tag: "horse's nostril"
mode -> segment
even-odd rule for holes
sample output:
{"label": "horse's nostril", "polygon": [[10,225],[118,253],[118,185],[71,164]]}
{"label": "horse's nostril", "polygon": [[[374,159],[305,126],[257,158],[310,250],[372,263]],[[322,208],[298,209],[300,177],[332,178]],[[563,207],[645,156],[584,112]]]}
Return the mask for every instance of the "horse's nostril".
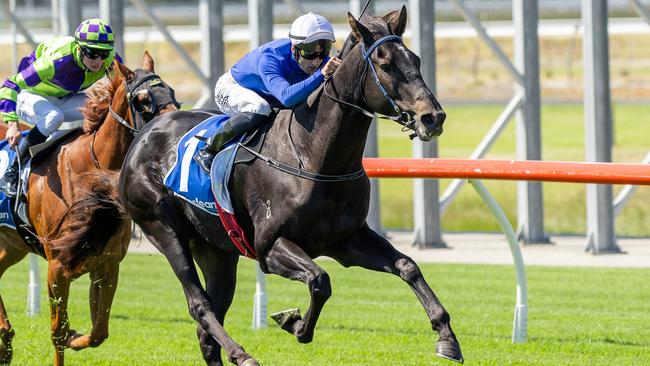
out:
{"label": "horse's nostril", "polygon": [[440,110],[435,112],[435,119],[438,123],[443,124],[446,118],[446,113],[442,110]]}

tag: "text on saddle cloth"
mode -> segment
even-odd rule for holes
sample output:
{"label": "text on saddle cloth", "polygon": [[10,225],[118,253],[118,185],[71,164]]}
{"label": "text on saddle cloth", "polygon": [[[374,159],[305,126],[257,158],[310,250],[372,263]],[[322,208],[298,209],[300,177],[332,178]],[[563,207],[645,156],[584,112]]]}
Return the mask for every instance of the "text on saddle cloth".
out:
{"label": "text on saddle cloth", "polygon": [[176,160],[165,176],[164,183],[176,195],[196,207],[212,215],[219,216],[229,236],[235,245],[243,255],[251,258],[255,258],[255,252],[246,239],[242,229],[236,221],[230,195],[227,189],[237,148],[237,144],[241,139],[229,143],[214,159],[212,166],[211,177],[196,163],[193,157],[206,144],[205,138],[212,135],[228,120],[228,116],[217,115],[208,118],[186,133],[178,142]]}

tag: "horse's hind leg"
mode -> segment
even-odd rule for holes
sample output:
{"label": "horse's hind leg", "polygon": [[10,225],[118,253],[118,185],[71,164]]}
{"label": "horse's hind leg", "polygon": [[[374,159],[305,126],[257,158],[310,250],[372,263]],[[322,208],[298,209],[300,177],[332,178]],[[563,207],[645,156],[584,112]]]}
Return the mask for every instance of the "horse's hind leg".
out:
{"label": "horse's hind leg", "polygon": [[[10,324],[2,298],[0,296],[0,364],[10,364],[13,355],[12,340],[15,332]],[[0,277],[4,274],[7,269],[24,258],[28,252],[0,242]]]}
{"label": "horse's hind leg", "polygon": [[373,231],[366,224],[359,235],[350,242],[346,242],[326,254],[335,259],[346,267],[357,266],[377,271],[388,272],[401,277],[412,289],[427,313],[433,329],[439,333],[439,339],[436,345],[436,354],[441,357],[461,363],[464,362],[459,344],[451,327],[449,315],[425,280],[418,266],[412,259],[396,250],[391,243]]}
{"label": "horse's hind leg", "polygon": [[[168,208],[165,213],[158,216],[168,218],[169,221],[179,223],[177,230],[160,221],[146,221],[140,223],[140,227],[154,246],[165,256],[182,285],[187,302],[190,314],[195,321],[213,337],[219,343],[226,353],[230,362],[239,365],[253,366],[258,364],[248,353],[227,334],[212,308],[206,292],[203,288],[199,279],[187,239],[178,236],[183,232],[182,225],[190,224],[177,217],[169,218],[175,210]],[[159,210],[166,210],[160,206]]]}
{"label": "horse's hind leg", "polygon": [[[236,285],[236,270],[239,257],[238,254],[224,252],[211,246],[207,243],[201,241],[192,247],[195,259],[201,270],[204,276],[206,286],[206,290],[209,296],[212,307],[219,322],[223,325],[226,314],[232,302]],[[197,334],[204,359],[209,366],[223,366],[221,355],[221,347],[211,335],[199,324],[197,327]]]}
{"label": "horse's hind leg", "polygon": [[274,273],[289,279],[302,281],[308,286],[311,298],[309,307],[302,320],[296,311],[283,312],[278,316],[274,316],[274,320],[285,330],[294,334],[300,343],[308,343],[312,341],[315,327],[322,308],[331,295],[331,286],[328,274],[320,267],[295,243],[285,238],[278,238],[266,255],[265,262],[270,273]]}

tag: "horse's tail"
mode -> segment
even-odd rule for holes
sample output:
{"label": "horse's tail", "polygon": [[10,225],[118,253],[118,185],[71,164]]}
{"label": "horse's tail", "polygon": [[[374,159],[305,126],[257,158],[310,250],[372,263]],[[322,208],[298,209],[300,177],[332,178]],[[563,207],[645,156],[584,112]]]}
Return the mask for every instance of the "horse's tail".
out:
{"label": "horse's tail", "polygon": [[126,214],[119,198],[119,172],[97,170],[81,174],[75,177],[73,183],[76,193],[73,201],[49,234],[42,238],[44,245],[49,246],[52,258],[59,260],[64,268],[64,274],[68,277],[78,276],[82,273],[85,262],[89,256],[98,255],[103,251],[109,240],[113,237],[124,222]]}

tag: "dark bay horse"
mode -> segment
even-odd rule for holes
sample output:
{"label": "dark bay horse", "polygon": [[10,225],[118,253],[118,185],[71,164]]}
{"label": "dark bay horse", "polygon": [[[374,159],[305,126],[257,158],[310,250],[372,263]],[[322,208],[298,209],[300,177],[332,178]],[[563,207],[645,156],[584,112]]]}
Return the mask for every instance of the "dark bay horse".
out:
{"label": "dark bay horse", "polygon": [[[48,291],[51,319],[52,340],[55,347],[54,365],[63,366],[65,348],[80,349],[99,346],[108,336],[108,321],[118,279],[119,262],[125,257],[130,239],[130,223],[117,204],[117,171],[121,166],[135,131],[156,115],[178,109],[172,89],[155,75],[153,59],[146,51],[143,58],[143,69],[132,71],[123,65],[115,63],[111,74],[89,90],[86,103],[82,110],[84,117],[83,128],[71,134],[46,157],[33,164],[27,191],[28,213],[35,236],[42,246],[29,247],[14,228],[0,227],[0,275],[32,251],[45,257],[48,262]],[[91,280],[89,300],[91,312],[92,329],[88,335],[77,334],[70,326],[67,314],[67,303],[71,281],[88,272]],[[15,332],[8,319],[4,304],[0,301],[0,363],[10,363],[13,354],[12,341]],[[4,136],[7,127],[3,124],[0,128],[0,135]]]}
{"label": "dark bay horse", "polygon": [[[415,262],[395,249],[389,242],[369,228],[366,222],[369,202],[369,180],[363,171],[362,162],[364,147],[373,112],[390,115],[411,129],[424,142],[441,135],[445,113],[421,77],[418,57],[406,48],[401,38],[407,23],[406,7],[381,17],[365,16],[359,22],[348,13],[352,33],[343,50],[343,62],[321,92],[295,109],[280,111],[269,130],[261,154],[313,173],[309,180],[274,169],[260,158],[234,167],[230,187],[236,216],[254,247],[261,268],[265,272],[304,282],[310,291],[311,303],[303,316],[289,310],[273,318],[301,343],[311,342],[320,312],[331,293],[329,275],[311,259],[320,256],[330,256],[345,266],[358,266],[399,276],[409,285],[423,306],[433,329],[440,334],[435,348],[438,356],[463,363],[461,349],[450,325],[450,317],[426,282]],[[199,111],[180,111],[158,117],[145,127],[131,146],[121,173],[120,194],[124,207],[154,245],[166,256],[183,288],[190,314],[198,323],[197,333],[204,359],[208,365],[222,365],[221,352],[222,347],[229,361],[238,365],[258,365],[257,361],[229,336],[223,328],[224,319],[233,297],[239,253],[215,218],[174,195],[163,184],[164,176],[176,159],[176,144],[183,135],[209,114]],[[194,262],[200,266],[205,279],[205,289],[201,284]]]}

